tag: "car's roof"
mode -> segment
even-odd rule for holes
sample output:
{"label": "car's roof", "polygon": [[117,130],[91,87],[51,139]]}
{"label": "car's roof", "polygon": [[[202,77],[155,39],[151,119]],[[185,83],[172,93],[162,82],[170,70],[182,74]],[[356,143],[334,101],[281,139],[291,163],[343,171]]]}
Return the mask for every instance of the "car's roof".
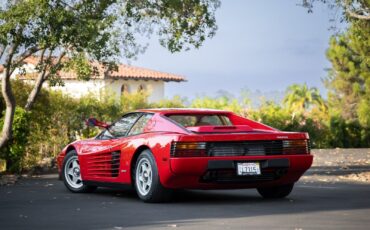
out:
{"label": "car's roof", "polygon": [[229,111],[213,109],[197,108],[154,108],[150,109],[142,109],[138,111],[144,112],[148,112],[164,114],[192,114],[197,113],[195,114],[203,113],[218,114],[222,113],[223,114],[228,113],[232,113]]}

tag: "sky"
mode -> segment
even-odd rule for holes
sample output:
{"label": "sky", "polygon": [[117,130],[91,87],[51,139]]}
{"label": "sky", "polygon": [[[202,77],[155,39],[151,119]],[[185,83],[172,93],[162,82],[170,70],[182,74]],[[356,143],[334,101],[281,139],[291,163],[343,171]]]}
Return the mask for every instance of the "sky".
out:
{"label": "sky", "polygon": [[242,89],[257,90],[264,92],[279,91],[284,92],[288,86],[295,83],[317,87],[325,95],[325,88],[321,79],[327,75],[326,69],[330,67],[325,55],[328,45],[330,36],[334,33],[330,28],[333,13],[323,5],[317,5],[314,9],[314,13],[308,14],[306,9],[297,5],[300,1],[296,0],[263,1],[259,0],[235,0],[229,1],[223,0],[216,14],[218,30],[214,38],[205,41],[201,48],[173,54],[160,46],[158,41],[154,36],[149,42],[149,46],[146,52],[138,57],[136,61],[131,61],[131,65],[144,67],[185,76],[188,82],[174,83],[166,83],[165,96],[169,98],[178,95],[191,99],[197,96],[215,96],[219,90],[227,91],[235,95],[239,95]]}

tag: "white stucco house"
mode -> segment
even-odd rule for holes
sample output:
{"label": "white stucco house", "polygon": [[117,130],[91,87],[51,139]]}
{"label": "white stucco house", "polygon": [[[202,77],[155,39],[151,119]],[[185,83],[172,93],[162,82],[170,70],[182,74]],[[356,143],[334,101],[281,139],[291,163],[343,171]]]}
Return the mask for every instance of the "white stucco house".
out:
{"label": "white stucco house", "polygon": [[[164,98],[165,89],[164,87],[166,82],[182,82],[187,80],[182,76],[139,67],[136,67],[124,64],[118,64],[118,71],[105,71],[101,64],[95,63],[98,71],[97,75],[92,77],[89,81],[78,80],[76,74],[72,72],[60,72],[59,74],[64,82],[64,86],[59,86],[51,87],[46,84],[44,86],[55,90],[59,90],[76,98],[89,94],[99,97],[102,93],[116,96],[118,100],[123,92],[133,93],[141,90],[145,90],[149,92],[149,102],[157,102]],[[30,57],[25,60],[22,69],[26,73],[20,74],[20,70],[14,71],[12,78],[23,80],[31,83],[37,76],[35,68],[38,62],[38,57]],[[4,69],[0,64],[0,77],[3,73]]]}

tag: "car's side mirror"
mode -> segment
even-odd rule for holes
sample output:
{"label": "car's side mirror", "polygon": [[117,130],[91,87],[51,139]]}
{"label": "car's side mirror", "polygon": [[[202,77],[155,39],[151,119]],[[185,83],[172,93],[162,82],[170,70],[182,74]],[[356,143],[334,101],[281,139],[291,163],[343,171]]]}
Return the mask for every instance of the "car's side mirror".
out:
{"label": "car's side mirror", "polygon": [[100,121],[95,118],[92,117],[92,118],[87,119],[85,123],[86,123],[87,126],[92,127],[96,127],[107,128],[109,125],[107,123]]}

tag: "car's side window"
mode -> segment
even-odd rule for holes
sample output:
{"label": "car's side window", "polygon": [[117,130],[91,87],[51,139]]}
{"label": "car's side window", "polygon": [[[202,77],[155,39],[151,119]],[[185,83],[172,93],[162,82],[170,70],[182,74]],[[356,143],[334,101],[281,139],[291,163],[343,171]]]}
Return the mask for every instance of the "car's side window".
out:
{"label": "car's side window", "polygon": [[125,136],[132,126],[141,115],[141,113],[131,113],[124,116],[120,119],[114,123],[108,128],[100,135],[99,134],[99,139],[108,139],[117,138]]}
{"label": "car's side window", "polygon": [[140,134],[144,132],[144,129],[150,119],[152,118],[153,114],[146,114],[142,116],[141,116],[137,122],[134,125],[131,129],[128,134],[129,136],[134,135]]}

